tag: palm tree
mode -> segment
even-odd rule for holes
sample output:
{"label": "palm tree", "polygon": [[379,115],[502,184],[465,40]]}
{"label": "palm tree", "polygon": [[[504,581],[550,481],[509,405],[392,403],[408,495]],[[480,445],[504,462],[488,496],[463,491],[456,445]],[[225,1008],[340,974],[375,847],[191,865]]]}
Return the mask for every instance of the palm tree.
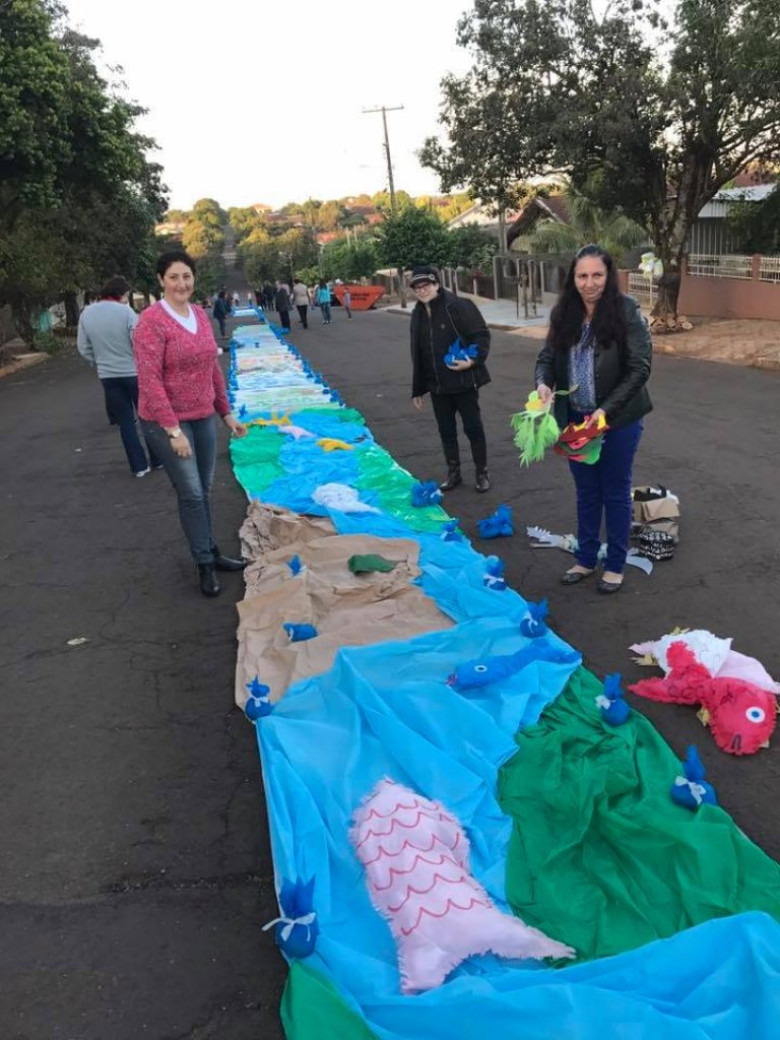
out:
{"label": "palm tree", "polygon": [[548,254],[553,253],[572,254],[586,244],[597,243],[618,261],[628,251],[649,242],[649,235],[643,227],[617,211],[607,212],[576,191],[571,190],[565,194],[568,213],[568,222],[562,222],[546,219],[538,222],[534,230],[525,240],[530,253]]}

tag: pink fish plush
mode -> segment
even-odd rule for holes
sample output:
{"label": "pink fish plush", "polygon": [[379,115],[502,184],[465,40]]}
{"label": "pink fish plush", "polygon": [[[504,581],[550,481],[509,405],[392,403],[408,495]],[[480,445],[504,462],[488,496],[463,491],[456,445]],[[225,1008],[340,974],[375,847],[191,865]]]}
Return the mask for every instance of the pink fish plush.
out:
{"label": "pink fish plush", "polygon": [[777,708],[775,694],[739,678],[712,676],[707,667],[698,661],[692,649],[681,640],[669,644],[666,650],[666,662],[668,669],[666,677],[643,680],[629,687],[631,691],[650,700],[683,704],[702,704],[699,715],[704,725],[709,725],[716,743],[725,752],[737,755],[752,754],[767,745],[775,727]]}
{"label": "pink fish plush", "polygon": [[500,912],[469,870],[469,843],[458,820],[435,801],[426,800],[407,787],[385,778],[355,813],[350,838],[364,867],[373,905],[389,923],[397,945],[403,992],[408,994],[439,986],[453,969],[469,956],[490,953],[509,958],[569,958],[576,955],[573,949],[524,924],[520,919]]}

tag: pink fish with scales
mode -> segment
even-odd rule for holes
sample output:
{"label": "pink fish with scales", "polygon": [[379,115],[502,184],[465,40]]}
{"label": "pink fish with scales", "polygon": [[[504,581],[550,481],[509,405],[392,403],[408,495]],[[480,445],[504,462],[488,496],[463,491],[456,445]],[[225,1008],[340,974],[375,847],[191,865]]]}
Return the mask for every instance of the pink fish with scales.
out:
{"label": "pink fish with scales", "polygon": [[469,956],[490,953],[509,958],[572,958],[575,950],[524,924],[520,919],[501,912],[469,870],[469,842],[458,820],[442,806],[389,779],[383,779],[355,813],[350,837],[365,871],[372,904],[388,921],[397,945],[403,992],[409,994],[439,986],[451,971]]}

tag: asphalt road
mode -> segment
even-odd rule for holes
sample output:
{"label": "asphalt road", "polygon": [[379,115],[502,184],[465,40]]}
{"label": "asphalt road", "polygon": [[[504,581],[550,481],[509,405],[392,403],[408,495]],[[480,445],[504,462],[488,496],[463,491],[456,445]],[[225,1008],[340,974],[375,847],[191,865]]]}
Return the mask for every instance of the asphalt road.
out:
{"label": "asphalt road", "polygon": [[[269,935],[259,930],[276,912],[259,763],[251,729],[231,701],[239,576],[225,575],[223,595],[214,602],[201,597],[178,525],[172,492],[162,472],[137,481],[128,473],[117,431],[106,423],[99,383],[77,357],[67,356],[0,380],[0,676],[0,835],[0,1039],[14,1040],[276,1040],[284,966]],[[600,597],[592,586],[562,587],[557,578],[572,560],[559,550],[533,550],[523,532],[528,523],[566,534],[574,527],[574,494],[564,462],[555,458],[526,470],[519,467],[507,422],[530,388],[537,343],[495,332],[490,365],[494,382],[482,392],[494,490],[480,497],[468,483],[448,496],[446,504],[480,548],[503,556],[509,580],[530,599],[549,598],[554,626],[600,675],[619,669],[629,681],[643,674],[629,659],[628,643],[660,635],[677,625],[709,627],[780,675],[777,641],[780,494],[775,473],[778,374],[664,357],[656,360],[651,387],[657,410],[648,417],[636,469],[637,483],[664,482],[682,497],[682,541],[674,560],[658,564],[652,578],[631,570],[619,596]],[[415,413],[409,398],[408,328],[404,316],[358,312],[352,321],[335,308],[331,327],[293,328],[292,339],[368,421],[378,441],[420,479],[439,478],[443,467],[432,413]],[[777,745],[745,760],[720,753],[691,709],[638,703],[678,753],[695,740],[723,803],[746,832],[776,858],[780,852]],[[245,507],[222,444],[215,488],[215,526],[221,545],[232,551]],[[515,538],[479,545],[475,522],[502,502],[513,506]]]}

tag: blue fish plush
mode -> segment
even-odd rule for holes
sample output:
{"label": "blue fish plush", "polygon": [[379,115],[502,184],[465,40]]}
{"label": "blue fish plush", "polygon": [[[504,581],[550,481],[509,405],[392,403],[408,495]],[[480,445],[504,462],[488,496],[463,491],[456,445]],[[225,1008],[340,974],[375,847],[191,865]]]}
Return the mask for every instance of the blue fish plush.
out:
{"label": "blue fish plush", "polygon": [[296,576],[305,568],[300,558],[296,553],[287,563],[287,564],[293,576]]}
{"label": "blue fish plush", "polygon": [[537,604],[529,602],[527,612],[520,623],[520,630],[523,635],[529,638],[538,638],[545,635],[549,630],[545,620],[549,612],[548,600],[544,599]]}
{"label": "blue fish plush", "polygon": [[504,575],[505,569],[504,563],[496,555],[486,556],[485,568],[485,572],[483,576],[483,585],[488,588],[498,591],[504,591],[507,587]]}
{"label": "blue fish plush", "polygon": [[472,360],[478,357],[479,351],[475,344],[464,348],[459,338],[456,338],[444,358],[444,365],[451,366],[457,361]]}
{"label": "blue fish plush", "polygon": [[538,644],[533,644],[511,655],[487,656],[470,661],[456,667],[454,672],[447,678],[447,683],[459,692],[479,688],[508,677],[521,670],[533,661],[545,661],[555,663],[566,663],[579,659],[577,652]]}
{"label": "blue fish plush", "polygon": [[631,712],[631,708],[624,698],[624,692],[622,688],[620,673],[612,673],[604,677],[603,693],[596,697],[595,702],[604,721],[613,726],[622,725],[627,721]]}
{"label": "blue fish plush", "polygon": [[315,880],[313,877],[307,881],[298,879],[294,882],[284,878],[278,897],[280,916],[263,927],[263,932],[274,927],[274,937],[280,949],[287,957],[302,959],[308,957],[314,951],[319,931],[317,916],[313,909],[313,893]]}
{"label": "blue fish plush", "polygon": [[718,805],[717,797],[714,789],[705,779],[705,770],[695,746],[688,747],[686,758],[683,762],[683,775],[677,777],[670,791],[670,797],[676,803],[695,812],[703,804]]}
{"label": "blue fish plush", "polygon": [[440,536],[442,540],[451,542],[456,541],[463,541],[463,535],[458,530],[459,518],[455,518],[448,521],[443,525],[442,531]]}
{"label": "blue fish plush", "polygon": [[478,521],[478,531],[481,538],[486,539],[510,536],[514,534],[511,511],[509,506],[503,504],[498,506],[495,512],[489,516]]}
{"label": "blue fish plush", "polygon": [[245,685],[249,692],[249,696],[244,706],[244,711],[246,715],[251,721],[255,721],[268,715],[272,712],[273,706],[269,697],[270,689],[267,685],[260,683],[256,676],[251,682]]}
{"label": "blue fish plush", "polygon": [[411,489],[411,502],[414,507],[422,507],[439,504],[443,500],[443,495],[435,481],[427,481],[425,482],[418,482],[413,485]]}
{"label": "blue fish plush", "polygon": [[290,638],[291,642],[305,641],[314,638],[318,635],[317,629],[313,625],[305,623],[284,623],[282,626]]}

